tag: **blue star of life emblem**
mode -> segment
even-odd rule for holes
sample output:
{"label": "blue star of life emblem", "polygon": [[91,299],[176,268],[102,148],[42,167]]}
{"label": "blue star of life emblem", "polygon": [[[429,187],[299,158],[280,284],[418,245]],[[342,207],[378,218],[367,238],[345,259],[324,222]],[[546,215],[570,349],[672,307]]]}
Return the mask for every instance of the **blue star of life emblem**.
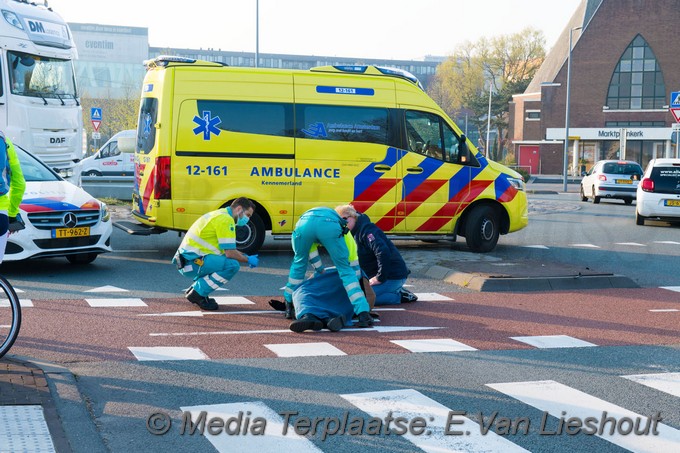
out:
{"label": "blue star of life emblem", "polygon": [[150,114],[146,113],[144,117],[143,132],[143,137],[146,139],[150,135],[151,131],[151,125],[152,119]]}
{"label": "blue star of life emblem", "polygon": [[196,116],[192,120],[199,126],[193,129],[194,134],[197,135],[203,132],[203,140],[211,140],[211,134],[219,135],[221,131],[217,126],[221,123],[221,119],[217,116],[213,118],[210,111],[202,111],[202,117]]}

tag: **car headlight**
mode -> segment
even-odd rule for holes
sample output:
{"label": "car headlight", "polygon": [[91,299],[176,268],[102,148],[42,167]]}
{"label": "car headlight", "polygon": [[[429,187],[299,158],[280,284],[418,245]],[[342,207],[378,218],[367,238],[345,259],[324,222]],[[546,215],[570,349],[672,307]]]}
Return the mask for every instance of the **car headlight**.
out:
{"label": "car headlight", "polygon": [[507,179],[508,181],[516,190],[521,191],[525,191],[525,184],[523,180],[518,178],[513,178],[509,177]]}
{"label": "car headlight", "polygon": [[110,211],[108,210],[108,206],[103,202],[99,202],[101,203],[100,210],[101,218],[102,222],[108,222],[110,219]]}

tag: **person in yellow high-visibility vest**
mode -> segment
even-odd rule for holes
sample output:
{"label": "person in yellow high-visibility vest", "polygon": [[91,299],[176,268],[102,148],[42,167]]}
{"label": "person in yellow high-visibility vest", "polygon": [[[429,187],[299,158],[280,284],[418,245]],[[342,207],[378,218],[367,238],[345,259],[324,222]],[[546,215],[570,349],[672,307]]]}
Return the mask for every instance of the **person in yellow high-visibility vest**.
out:
{"label": "person in yellow high-visibility vest", "polygon": [[259,263],[258,255],[246,255],[236,249],[236,226],[246,226],[256,207],[251,200],[241,197],[233,201],[229,207],[207,213],[194,222],[187,232],[174,257],[173,262],[181,274],[194,280],[194,284],[186,291],[186,299],[205,310],[215,310],[219,308],[215,300],[207,296],[233,278],[240,268],[240,263],[246,263],[251,267],[256,267]]}
{"label": "person in yellow high-visibility vest", "polygon": [[0,264],[3,260],[7,242],[8,234],[24,228],[23,222],[19,213],[19,207],[24,194],[26,184],[16,152],[12,142],[0,132]]}

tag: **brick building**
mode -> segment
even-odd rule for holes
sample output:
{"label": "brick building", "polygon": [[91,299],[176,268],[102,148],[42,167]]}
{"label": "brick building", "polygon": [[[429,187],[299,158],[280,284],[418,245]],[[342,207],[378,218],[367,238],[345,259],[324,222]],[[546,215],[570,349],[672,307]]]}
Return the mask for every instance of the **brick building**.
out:
{"label": "brick building", "polygon": [[680,41],[673,34],[680,19],[680,0],[583,0],[577,9],[525,92],[514,96],[510,106],[509,138],[520,166],[530,167],[532,174],[563,174],[567,80],[570,32],[572,37],[569,114],[568,172],[579,174],[585,165],[588,170],[596,160],[609,158],[634,160],[645,166],[653,157],[676,157],[678,153],[672,126],[676,121],[669,110],[671,92],[680,90]]}

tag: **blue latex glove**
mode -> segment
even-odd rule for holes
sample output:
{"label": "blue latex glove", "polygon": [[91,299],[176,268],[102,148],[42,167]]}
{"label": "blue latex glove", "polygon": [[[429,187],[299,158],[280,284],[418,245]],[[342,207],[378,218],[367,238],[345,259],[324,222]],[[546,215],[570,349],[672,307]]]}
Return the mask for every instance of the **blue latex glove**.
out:
{"label": "blue latex glove", "polygon": [[259,260],[258,255],[249,255],[248,257],[247,255],[248,264],[250,268],[254,268],[258,266],[259,262]]}

